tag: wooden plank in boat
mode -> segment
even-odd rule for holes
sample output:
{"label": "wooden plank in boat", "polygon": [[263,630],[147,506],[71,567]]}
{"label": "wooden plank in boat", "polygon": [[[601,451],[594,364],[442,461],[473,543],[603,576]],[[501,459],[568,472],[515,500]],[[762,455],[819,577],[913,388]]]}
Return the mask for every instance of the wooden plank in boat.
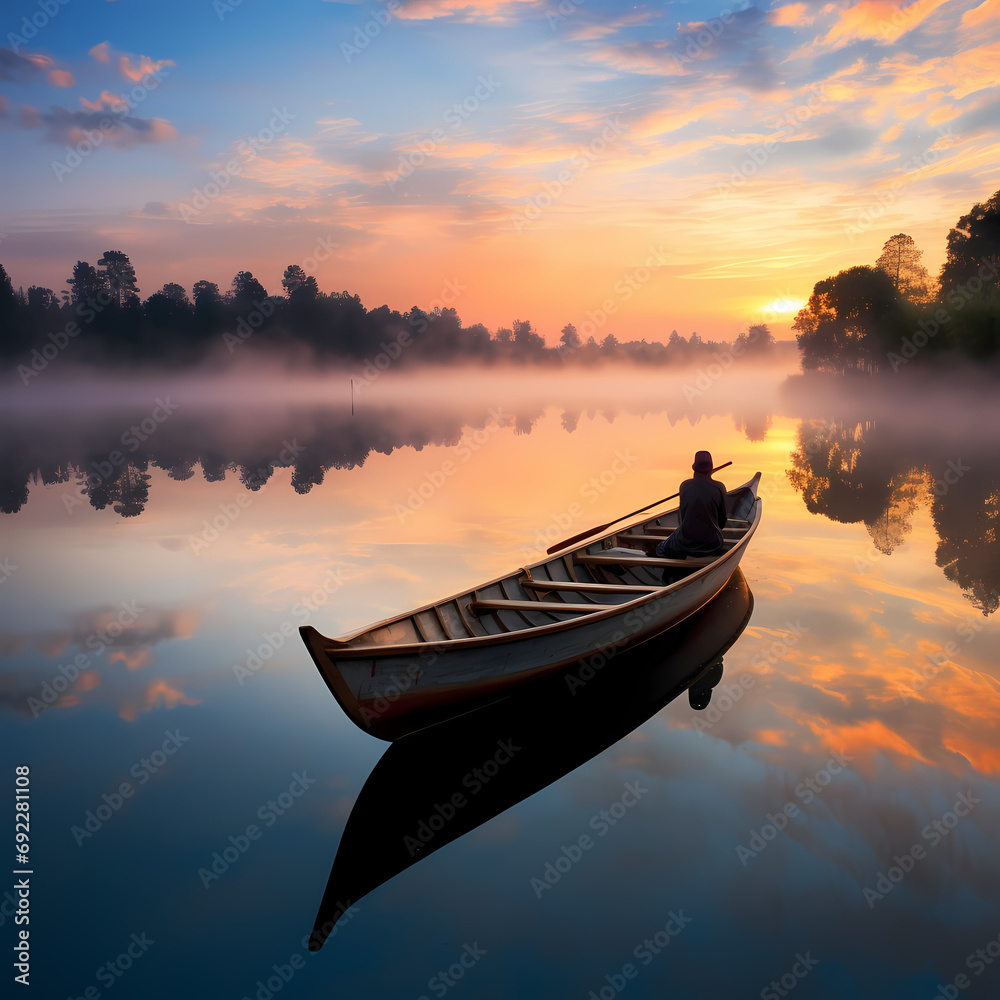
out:
{"label": "wooden plank in boat", "polygon": [[[655,540],[662,540],[662,537],[657,534],[649,534],[645,535],[641,534],[628,533],[616,535],[616,540],[624,545],[628,543],[649,543]],[[723,551],[727,551],[733,547],[737,543],[738,539],[734,539],[726,536],[723,543]]]}
{"label": "wooden plank in boat", "polygon": [[571,577],[563,559],[557,558],[533,568],[533,573],[546,575],[553,580],[563,582],[573,582],[573,578]]}
{"label": "wooden plank in boat", "polygon": [[433,611],[437,618],[442,630],[449,640],[456,637],[454,629],[450,627],[446,619],[442,614],[440,605],[435,605]]}
{"label": "wooden plank in boat", "polygon": [[470,630],[465,622],[455,601],[445,601],[437,606],[438,612],[448,630],[454,638],[470,637],[478,634]]}
{"label": "wooden plank in boat", "polygon": [[395,645],[403,643],[418,643],[424,641],[418,633],[411,619],[407,617],[399,619],[384,626],[372,630],[362,637],[365,645]]}
{"label": "wooden plank in boat", "polygon": [[501,584],[502,590],[505,598],[518,601],[525,601],[532,600],[530,596],[522,587],[520,579],[516,576],[512,576],[503,580]]}
{"label": "wooden plank in boat", "polygon": [[[662,527],[654,525],[649,525],[644,527],[644,531],[638,534],[633,534],[626,532],[618,535],[618,539],[631,538],[648,538],[652,537],[663,538],[672,534],[678,529],[671,527]],[[738,539],[743,537],[747,529],[736,527],[724,527],[722,530],[724,538],[731,538]]]}
{"label": "wooden plank in boat", "polygon": [[522,611],[537,611],[587,613],[619,608],[617,604],[606,605],[600,604],[572,604],[564,602],[523,601],[505,600],[487,600],[475,600],[468,605],[470,612],[477,615],[484,612],[488,613],[501,610]]}
{"label": "wooden plank in boat", "polygon": [[694,568],[710,565],[717,560],[720,556],[701,558],[677,559],[637,556],[609,556],[601,555],[581,554],[576,556],[577,562],[585,566],[610,566],[617,565],[627,567],[671,567]]}
{"label": "wooden plank in boat", "polygon": [[422,637],[429,642],[447,641],[450,637],[432,609],[415,612],[412,617],[416,626]]}
{"label": "wooden plank in boat", "polygon": [[[503,580],[501,584],[505,598],[509,601],[525,602],[531,605],[530,610],[518,610],[516,617],[508,614],[502,619],[514,630],[527,626],[534,627],[550,624],[558,619],[538,608],[536,602],[532,601],[531,595],[522,588],[519,578],[512,576]],[[505,611],[501,610],[496,613],[503,615]],[[509,604],[505,604],[504,608],[509,608]]]}
{"label": "wooden plank in boat", "polygon": [[451,600],[447,603],[454,606],[462,620],[467,631],[469,631],[471,636],[478,637],[482,637],[489,634],[477,618],[468,616],[463,606],[469,598],[475,595],[471,593]]}
{"label": "wooden plank in boat", "polygon": [[535,590],[550,591],[554,590],[567,591],[574,591],[582,593],[648,593],[663,589],[662,586],[613,584],[581,583],[572,583],[564,581],[540,580],[523,578],[520,582],[522,587],[529,590]]}
{"label": "wooden plank in boat", "polygon": [[[507,600],[498,580],[477,589],[470,594],[471,603],[463,603],[464,610],[470,610],[473,603],[486,600]],[[511,627],[496,615],[473,616],[487,632],[494,635],[506,633],[512,631]],[[513,628],[514,632],[520,629],[520,623]]]}

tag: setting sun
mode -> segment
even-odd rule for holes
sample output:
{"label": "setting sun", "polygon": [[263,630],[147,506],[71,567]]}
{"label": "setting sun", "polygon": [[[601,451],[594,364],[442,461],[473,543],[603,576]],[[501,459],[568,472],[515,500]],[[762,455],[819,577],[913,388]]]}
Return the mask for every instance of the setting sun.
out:
{"label": "setting sun", "polygon": [[766,305],[762,311],[765,315],[770,314],[775,314],[783,316],[793,316],[806,304],[804,300],[792,298],[778,298]]}

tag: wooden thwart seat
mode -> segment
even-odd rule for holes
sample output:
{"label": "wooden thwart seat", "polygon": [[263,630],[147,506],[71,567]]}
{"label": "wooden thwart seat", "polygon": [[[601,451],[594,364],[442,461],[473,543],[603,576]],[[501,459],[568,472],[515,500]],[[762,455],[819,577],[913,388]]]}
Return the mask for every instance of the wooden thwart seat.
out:
{"label": "wooden thwart seat", "polygon": [[468,604],[468,610],[473,614],[477,615],[502,610],[588,613],[619,608],[618,604],[579,604],[562,602],[525,601],[497,599],[474,600]]}
{"label": "wooden thwart seat", "polygon": [[[660,538],[667,537],[675,532],[677,529],[673,527],[665,527],[653,525],[647,525],[643,532],[638,533],[628,532],[622,533],[617,536],[619,538],[656,537]],[[743,537],[746,533],[746,529],[738,527],[731,527],[727,526],[722,529],[723,536],[727,539],[738,539]]]}
{"label": "wooden thwart seat", "polygon": [[582,593],[634,593],[639,594],[655,592],[663,588],[654,586],[598,583],[581,583],[569,581],[545,580],[535,580],[528,578],[520,578],[519,583],[525,590],[534,590],[549,591],[553,590],[574,591]]}
{"label": "wooden thwart seat", "polygon": [[580,554],[575,557],[576,562],[585,566],[611,566],[616,565],[628,567],[634,566],[695,568],[709,565],[717,560],[719,556],[699,558],[679,559],[649,557],[640,555],[632,556],[588,554]]}
{"label": "wooden thwart seat", "polygon": [[[618,543],[625,545],[632,543],[647,543],[662,540],[664,536],[657,533],[642,534],[640,533],[623,533],[615,536]],[[727,551],[733,547],[739,539],[728,536],[724,536],[723,551]]]}

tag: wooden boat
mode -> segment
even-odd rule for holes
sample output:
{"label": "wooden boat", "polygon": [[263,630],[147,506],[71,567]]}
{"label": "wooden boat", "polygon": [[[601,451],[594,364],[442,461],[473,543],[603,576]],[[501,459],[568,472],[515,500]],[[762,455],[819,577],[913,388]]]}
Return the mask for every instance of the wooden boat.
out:
{"label": "wooden boat", "polygon": [[[396,740],[386,750],[361,788],[344,828],[309,942],[310,950],[317,951],[352,905],[403,871],[579,767],[634,731],[686,690],[694,712],[708,707],[712,686],[722,679],[722,658],[748,626],[754,599],[739,567],[721,592],[679,625],[615,655],[584,687],[571,690],[557,673],[530,685],[531,698],[508,698]],[[469,780],[476,770],[495,758],[500,743],[518,748],[481,784]],[[464,793],[445,823],[437,803],[454,803],[456,789]]]}
{"label": "wooden boat", "polygon": [[720,592],[736,569],[761,517],[758,473],[749,482],[728,492],[724,552],[711,558],[660,559],[645,553],[677,527],[680,512],[676,509],[607,532],[475,588],[332,640],[308,625],[299,631],[326,683],[348,716],[368,734],[390,741],[511,693],[522,685],[584,661],[602,664],[609,654],[631,646],[684,620]]}

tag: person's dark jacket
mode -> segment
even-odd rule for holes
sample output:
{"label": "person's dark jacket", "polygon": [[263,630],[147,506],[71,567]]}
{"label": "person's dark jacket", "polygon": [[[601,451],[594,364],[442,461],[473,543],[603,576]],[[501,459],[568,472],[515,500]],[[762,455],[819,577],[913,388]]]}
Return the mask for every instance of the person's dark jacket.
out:
{"label": "person's dark jacket", "polygon": [[680,489],[680,526],[671,536],[673,549],[692,555],[709,555],[721,551],[723,544],[722,528],[726,525],[727,516],[725,500],[726,491],[724,485],[703,474],[696,473],[694,477],[682,483]]}

